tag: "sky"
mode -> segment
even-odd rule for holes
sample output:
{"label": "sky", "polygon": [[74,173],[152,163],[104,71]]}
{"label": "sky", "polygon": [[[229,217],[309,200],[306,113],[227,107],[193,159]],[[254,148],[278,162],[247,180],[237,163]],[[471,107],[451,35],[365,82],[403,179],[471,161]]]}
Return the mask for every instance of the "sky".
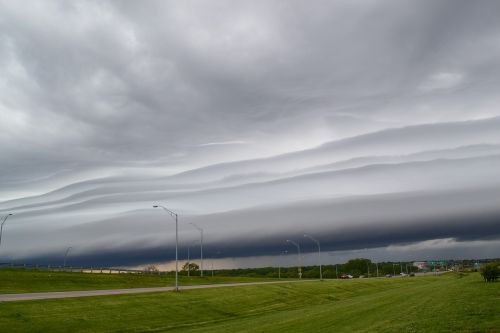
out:
{"label": "sky", "polygon": [[[500,258],[500,3],[496,1],[435,0],[255,1],[40,1],[28,3],[0,0],[0,217],[13,212],[5,224],[0,249],[0,262],[61,263],[67,248],[71,246],[69,264],[137,267],[153,263],[170,267],[175,251],[175,223],[169,215],[151,205],[161,204],[179,215],[180,256],[184,259],[188,246],[197,259],[200,235],[193,223],[204,230],[204,257],[216,259],[219,267],[250,267],[276,264],[280,259],[295,265],[295,247],[287,239],[300,243],[305,265],[318,262],[315,244],[303,236],[306,232],[321,241],[323,263],[334,263],[361,256],[377,260],[415,260],[439,258]],[[283,258],[278,255],[287,249],[290,254]]]}

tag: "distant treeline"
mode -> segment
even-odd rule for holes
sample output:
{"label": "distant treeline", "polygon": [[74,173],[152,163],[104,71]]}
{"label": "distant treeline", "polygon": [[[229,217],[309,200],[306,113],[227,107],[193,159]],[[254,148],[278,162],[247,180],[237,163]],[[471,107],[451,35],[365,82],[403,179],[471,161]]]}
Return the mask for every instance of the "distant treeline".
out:
{"label": "distant treeline", "polygon": [[[340,278],[344,275],[350,275],[354,277],[358,277],[362,275],[366,277],[376,277],[378,268],[378,276],[383,276],[388,274],[393,275],[399,275],[401,272],[406,273],[419,272],[418,268],[412,265],[412,262],[401,262],[396,263],[388,262],[374,263],[370,260],[361,258],[351,260],[344,264],[332,265],[322,265],[323,278]],[[280,274],[282,278],[297,278],[298,274],[298,267],[281,267],[281,270],[277,267],[260,267],[262,268],[222,269],[213,270],[214,275],[219,276],[233,276],[256,277],[262,277],[277,278]],[[320,270],[319,266],[307,266],[302,268],[302,278],[319,278],[320,274]],[[213,272],[210,270],[205,270],[205,275],[210,276]],[[199,275],[199,271],[190,273],[193,275]],[[186,272],[181,273],[186,274]]]}
{"label": "distant treeline", "polygon": [[[495,259],[469,260],[462,260],[458,261],[450,260],[428,261],[427,266],[423,269],[413,266],[413,262],[381,262],[375,263],[368,259],[360,258],[350,260],[344,264],[330,265],[322,265],[323,278],[342,278],[342,276],[350,275],[355,278],[362,276],[367,277],[373,277],[389,275],[398,275],[402,273],[408,274],[418,272],[452,269],[463,270],[472,270],[476,271],[480,265],[493,261]],[[298,278],[298,267],[266,267],[261,268],[229,269],[217,269],[213,271],[213,275],[220,276],[261,277],[278,278],[279,274],[283,278]],[[319,266],[306,266],[302,268],[302,278],[319,278],[320,274]],[[190,272],[193,276],[201,275],[196,264],[196,270]],[[211,276],[213,270],[209,269],[204,272],[204,276]],[[186,275],[185,271],[180,274]]]}

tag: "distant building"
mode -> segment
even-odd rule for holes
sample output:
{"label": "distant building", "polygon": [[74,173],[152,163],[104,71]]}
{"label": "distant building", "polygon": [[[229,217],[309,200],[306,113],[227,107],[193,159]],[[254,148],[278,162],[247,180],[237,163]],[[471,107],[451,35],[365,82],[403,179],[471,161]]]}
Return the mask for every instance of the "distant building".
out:
{"label": "distant building", "polygon": [[413,262],[412,266],[416,267],[421,270],[429,268],[428,267],[427,262],[421,261],[417,261],[419,262]]}

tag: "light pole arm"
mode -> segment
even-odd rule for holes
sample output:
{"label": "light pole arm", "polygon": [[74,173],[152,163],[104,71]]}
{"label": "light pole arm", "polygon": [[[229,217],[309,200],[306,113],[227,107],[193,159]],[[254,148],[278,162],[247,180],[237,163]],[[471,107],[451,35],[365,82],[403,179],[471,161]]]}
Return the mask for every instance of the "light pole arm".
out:
{"label": "light pole arm", "polygon": [[0,225],[0,244],[1,244],[3,229],[3,227],[9,216],[13,215],[14,214],[10,213],[6,215],[5,216],[2,221]]}
{"label": "light pole arm", "polygon": [[172,215],[172,218],[176,219],[178,215],[165,207],[160,205],[156,205],[152,207],[159,207],[166,211],[171,217]]}
{"label": "light pole arm", "polygon": [[286,241],[296,246],[298,250],[299,256],[300,254],[300,245],[297,243],[291,240],[288,240]]}
{"label": "light pole arm", "polygon": [[300,245],[297,243],[291,240],[285,240],[288,242],[296,246],[298,251],[298,256],[300,262],[301,259],[301,254]]}
{"label": "light pole arm", "polygon": [[304,237],[308,238],[314,242],[318,245],[319,248],[320,246],[320,242],[318,240],[307,234],[304,234]]}
{"label": "light pole arm", "polygon": [[13,215],[14,214],[10,213],[6,215],[5,215],[1,223],[1,226],[3,226],[8,218],[8,217]]}
{"label": "light pole arm", "polygon": [[311,236],[307,234],[304,234],[304,237],[308,238],[317,244],[318,248],[318,256],[320,272],[320,280],[322,280],[323,279],[322,274],[321,255],[321,250],[320,243],[318,240]]}
{"label": "light pole arm", "polygon": [[192,222],[188,223],[190,224],[194,227],[199,231],[202,233],[203,231],[203,229],[194,223]]}

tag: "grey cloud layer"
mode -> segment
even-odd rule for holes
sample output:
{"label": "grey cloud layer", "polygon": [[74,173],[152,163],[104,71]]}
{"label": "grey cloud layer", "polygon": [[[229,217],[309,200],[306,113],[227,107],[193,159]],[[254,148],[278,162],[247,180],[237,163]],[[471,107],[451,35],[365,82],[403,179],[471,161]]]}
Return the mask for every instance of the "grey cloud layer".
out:
{"label": "grey cloud layer", "polygon": [[[465,237],[465,227],[453,228],[453,223],[467,226],[454,212],[463,206],[462,215],[477,221],[475,237],[500,236],[488,221],[497,214],[491,201],[483,207],[489,218],[474,208],[485,200],[484,192],[498,199],[500,160],[500,43],[499,2],[482,0],[474,3],[467,1],[320,1],[313,4],[304,1],[200,2],[80,2],[48,1],[24,5],[0,0],[0,212],[16,211],[0,253],[13,259],[53,254],[66,245],[54,235],[65,234],[82,256],[108,251],[128,252],[138,247],[150,252],[171,236],[167,229],[163,235],[158,212],[144,210],[154,201],[164,201],[183,215],[218,232],[213,240],[226,245],[234,255],[264,254],[284,234],[282,230],[301,232],[288,213],[295,204],[307,203],[305,210],[311,217],[308,228],[328,237],[347,228],[341,220],[324,218],[312,207],[325,202],[339,212],[343,198],[360,206],[359,197],[375,201],[389,194],[388,206],[409,195],[424,193],[444,205],[448,195],[459,203],[446,211],[418,215],[423,209],[407,210],[411,217],[398,216],[377,241],[365,237],[374,226],[373,209],[362,208],[343,218],[358,221],[342,236],[352,249],[364,245],[385,246],[404,239],[393,236],[409,229],[415,235],[404,241],[422,241],[434,237]],[[264,230],[270,244],[259,248],[251,229]],[[412,229],[422,219],[436,222],[436,231]],[[263,206],[272,210],[277,218],[254,217]],[[212,222],[213,214],[223,214],[220,221]],[[226,241],[228,237],[238,239],[234,246]],[[383,203],[375,209],[386,211]]]}

